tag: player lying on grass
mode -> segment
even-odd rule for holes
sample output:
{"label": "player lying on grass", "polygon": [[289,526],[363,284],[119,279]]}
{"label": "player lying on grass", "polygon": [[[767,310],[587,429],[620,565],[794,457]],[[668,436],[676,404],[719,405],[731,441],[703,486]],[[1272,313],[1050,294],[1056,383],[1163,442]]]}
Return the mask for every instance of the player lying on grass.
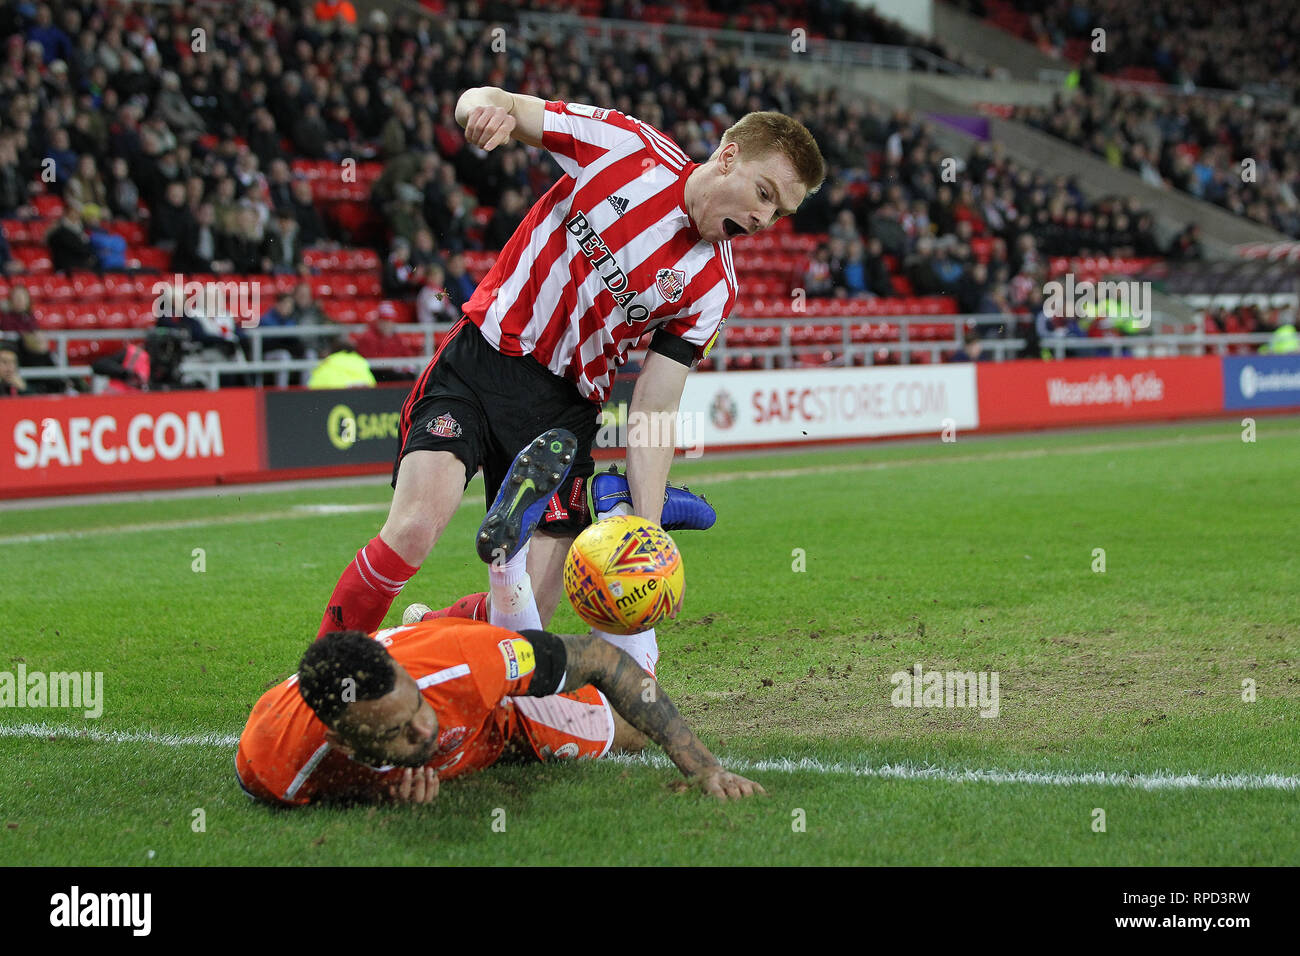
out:
{"label": "player lying on grass", "polygon": [[529,761],[601,757],[611,750],[641,750],[648,738],[658,744],[695,787],[722,800],[764,793],[762,786],[725,770],[687,725],[660,686],[624,652],[595,636],[555,635],[539,630],[516,633],[482,622],[445,618],[369,634],[353,631],[329,633],[309,646],[297,673],[264,694],[254,708],[240,740],[235,766],[241,787],[252,796],[275,805],[302,805],[318,801],[426,803],[437,795],[440,782],[484,769],[502,760]]}
{"label": "player lying on grass", "polygon": [[[599,429],[597,414],[630,347],[649,336],[649,350],[633,391],[628,415],[651,422],[675,423],[687,372],[705,356],[739,295],[730,240],[762,231],[796,209],[823,181],[826,166],[814,138],[799,122],[775,112],[750,112],[729,129],[708,161],[696,164],[664,133],[616,110],[556,101],[485,87],[464,91],[455,113],[469,144],[488,152],[511,139],[552,153],[564,176],[536,202],[464,307],[465,318],[450,331],[402,407],[392,506],[382,529],[357,554],[338,580],[318,632],[377,629],[395,598],[429,555],[475,473],[483,468],[488,501],[497,496],[512,455],[542,429],[565,428],[578,439],[573,463],[528,548],[508,546],[504,561],[493,560],[493,541],[479,536],[479,556],[493,564],[491,622],[516,630],[547,623],[560,600],[563,563],[572,540],[590,522],[585,486],[595,467],[590,453]],[[633,513],[659,523],[675,441],[663,429],[650,429],[663,439],[628,447],[628,498]],[[527,574],[536,592],[537,625],[494,598]],[[629,637],[598,635],[643,659],[658,657],[653,630]]]}

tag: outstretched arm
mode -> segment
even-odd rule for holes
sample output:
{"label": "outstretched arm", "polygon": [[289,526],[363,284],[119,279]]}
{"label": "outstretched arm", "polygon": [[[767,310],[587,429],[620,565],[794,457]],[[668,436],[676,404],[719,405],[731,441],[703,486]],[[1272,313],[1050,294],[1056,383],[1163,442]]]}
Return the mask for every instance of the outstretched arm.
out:
{"label": "outstretched arm", "polygon": [[652,677],[639,667],[629,655],[605,641],[590,635],[564,635],[559,638],[564,643],[567,657],[563,691],[571,691],[590,683],[604,693],[612,706],[626,721],[660,745],[675,765],[703,791],[721,799],[739,798],[765,792],[759,784],[726,771],[685,722],[672,702]]}
{"label": "outstretched arm", "polygon": [[637,378],[629,408],[629,433],[627,456],[627,472],[634,513],[640,517],[656,523],[661,521],[667,477],[672,463],[676,441],[676,425],[681,398],[689,367],[652,349],[647,351],[644,365]]}
{"label": "outstretched arm", "polygon": [[497,146],[502,145],[511,137],[527,145],[542,147],[544,100],[534,96],[510,92],[492,86],[467,89],[460,97],[456,105],[455,120],[464,128],[467,141],[489,152]]}

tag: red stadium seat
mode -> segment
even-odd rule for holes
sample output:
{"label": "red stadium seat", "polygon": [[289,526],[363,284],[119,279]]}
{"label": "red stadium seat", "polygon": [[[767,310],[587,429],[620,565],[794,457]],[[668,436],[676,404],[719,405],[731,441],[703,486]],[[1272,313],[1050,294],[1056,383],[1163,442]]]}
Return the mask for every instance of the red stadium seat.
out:
{"label": "red stadium seat", "polygon": [[60,309],[50,309],[39,307],[33,307],[31,311],[38,329],[49,331],[64,329],[68,327],[66,312]]}
{"label": "red stadium seat", "polygon": [[346,258],[348,268],[354,271],[377,270],[380,266],[380,257],[374,250],[366,249],[354,249],[348,251]]}
{"label": "red stadium seat", "polygon": [[50,274],[41,277],[39,281],[33,283],[33,296],[37,294],[36,290],[39,289],[39,295],[42,300],[48,302],[65,302],[77,297],[77,291],[72,280],[61,274]]}
{"label": "red stadium seat", "polygon": [[133,262],[140,268],[157,270],[163,272],[170,270],[171,256],[170,252],[154,247],[144,246],[128,247],[127,260],[129,264]]}
{"label": "red stadium seat", "polygon": [[53,269],[53,264],[48,252],[44,247],[36,246],[13,246],[12,251],[13,257],[23,263],[26,272],[35,274],[50,273]]}
{"label": "red stadium seat", "polygon": [[130,244],[143,244],[147,241],[146,231],[141,223],[123,220],[118,221],[111,221],[104,223],[104,228],[109,232],[122,237]]}
{"label": "red stadium seat", "polygon": [[106,290],[105,285],[97,274],[85,272],[77,272],[72,275],[72,285],[78,298],[97,300],[104,299]]}
{"label": "red stadium seat", "polygon": [[131,317],[124,311],[116,310],[100,316],[99,319],[98,327],[102,329],[124,329],[132,327]]}
{"label": "red stadium seat", "polygon": [[0,225],[7,240],[13,245],[43,243],[45,234],[50,224],[40,221],[32,222],[20,220],[4,220]]}
{"label": "red stadium seat", "polygon": [[64,208],[62,200],[57,196],[46,194],[31,198],[31,204],[43,218],[57,218],[62,216]]}
{"label": "red stadium seat", "polygon": [[307,266],[324,271],[330,271],[342,268],[343,256],[338,252],[310,249],[303,252],[303,261]]}
{"label": "red stadium seat", "polygon": [[416,322],[415,309],[415,305],[413,301],[396,300],[389,300],[396,314],[393,322],[400,324],[409,324]]}

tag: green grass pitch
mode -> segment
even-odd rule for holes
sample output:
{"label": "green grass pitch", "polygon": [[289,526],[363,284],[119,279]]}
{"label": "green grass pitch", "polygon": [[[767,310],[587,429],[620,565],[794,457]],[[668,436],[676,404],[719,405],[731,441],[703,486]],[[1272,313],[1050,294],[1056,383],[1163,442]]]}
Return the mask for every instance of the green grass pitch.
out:
{"label": "green grass pitch", "polygon": [[[726,806],[671,787],[675,769],[641,760],[498,768],[448,784],[430,808],[271,811],[251,803],[234,783],[232,744],[260,692],[293,670],[341,568],[380,525],[391,492],[384,481],[265,492],[231,487],[214,496],[0,511],[0,671],[103,671],[104,715],[92,721],[66,709],[0,709],[0,863],[8,865],[601,864],[1288,864],[1300,859],[1300,596],[1295,504],[1300,418],[1260,418],[1254,443],[1235,421],[916,443],[678,462],[672,477],[708,494],[721,518],[711,532],[677,534],[688,573],[683,615],[660,630],[660,680],[715,753],[767,786],[768,797]],[[485,582],[471,542],[483,505],[477,481],[437,550],[388,616],[391,625],[412,600],[439,606]],[[999,674],[998,716],[967,708],[891,706],[892,674],[914,667]],[[565,605],[551,628],[576,631],[579,622]]]}

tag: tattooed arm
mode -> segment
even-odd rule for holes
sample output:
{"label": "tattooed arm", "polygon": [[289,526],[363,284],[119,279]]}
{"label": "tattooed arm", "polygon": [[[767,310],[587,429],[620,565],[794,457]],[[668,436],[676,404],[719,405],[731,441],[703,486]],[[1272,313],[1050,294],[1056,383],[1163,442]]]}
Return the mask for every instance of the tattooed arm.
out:
{"label": "tattooed arm", "polygon": [[603,640],[589,635],[565,635],[559,637],[565,646],[567,661],[562,691],[571,691],[590,683],[604,693],[614,710],[630,724],[661,746],[672,761],[695,786],[720,799],[739,798],[765,792],[759,784],[725,770],[685,722],[672,702],[655,681],[626,653]]}

